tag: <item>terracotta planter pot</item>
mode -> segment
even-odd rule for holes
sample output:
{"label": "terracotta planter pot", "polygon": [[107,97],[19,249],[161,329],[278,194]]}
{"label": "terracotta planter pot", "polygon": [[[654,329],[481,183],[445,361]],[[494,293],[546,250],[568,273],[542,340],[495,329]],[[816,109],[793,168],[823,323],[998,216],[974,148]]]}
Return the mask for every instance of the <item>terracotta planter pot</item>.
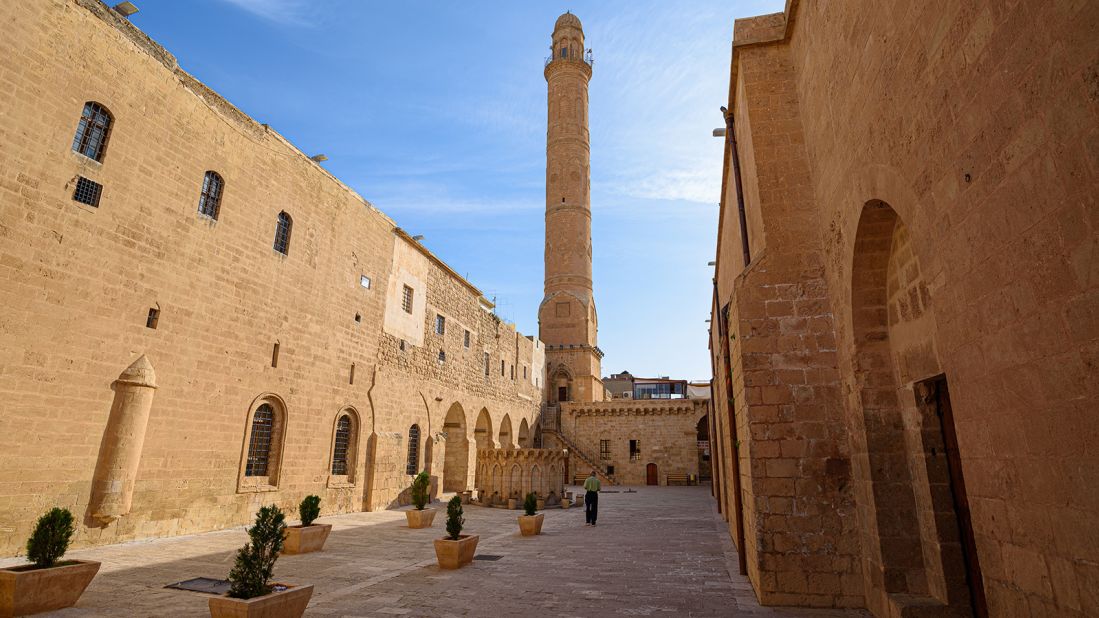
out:
{"label": "terracotta planter pot", "polygon": [[288,555],[303,554],[317,551],[321,551],[332,528],[331,524],[315,524],[308,526],[297,526],[287,527],[284,533],[284,544],[282,553]]}
{"label": "terracotta planter pot", "polygon": [[543,510],[545,507],[545,500],[539,497],[536,501],[536,509],[539,510]]}
{"label": "terracotta planter pot", "polygon": [[300,618],[304,613],[313,592],[314,585],[293,586],[279,583],[287,589],[249,599],[238,599],[225,596],[209,598],[210,615],[214,618]]}
{"label": "terracotta planter pot", "polygon": [[575,502],[577,507],[583,507],[584,505],[584,495],[580,494],[578,494]]}
{"label": "terracotta planter pot", "polygon": [[439,566],[444,569],[456,569],[466,564],[471,563],[474,557],[479,539],[479,535],[460,535],[458,540],[451,540],[447,538],[434,540],[434,545]]}
{"label": "terracotta planter pot", "polygon": [[570,507],[570,501],[569,499],[565,499],[561,501],[561,508],[566,509]]}
{"label": "terracotta planter pot", "polygon": [[522,536],[531,536],[540,534],[542,527],[544,518],[544,514],[536,514],[531,516],[519,516],[518,520]]}
{"label": "terracotta planter pot", "polygon": [[518,501],[515,499],[508,499],[507,504],[507,508],[510,510],[514,510],[518,508]]}
{"label": "terracotta planter pot", "polygon": [[20,616],[65,608],[73,606],[90,583],[100,568],[100,562],[72,560],[63,565],[40,569],[34,568],[30,565],[0,569],[0,617]]}
{"label": "terracotta planter pot", "polygon": [[436,513],[435,509],[426,508],[422,510],[414,510],[405,511],[409,528],[417,529],[431,527]]}

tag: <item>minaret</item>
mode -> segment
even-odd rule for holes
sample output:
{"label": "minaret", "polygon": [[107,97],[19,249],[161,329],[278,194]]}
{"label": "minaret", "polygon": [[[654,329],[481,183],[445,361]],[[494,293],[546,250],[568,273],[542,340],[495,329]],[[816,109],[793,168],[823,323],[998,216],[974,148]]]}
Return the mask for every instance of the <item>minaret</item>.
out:
{"label": "minaret", "polygon": [[584,36],[580,20],[569,12],[557,18],[552,38],[551,53],[543,71],[548,84],[548,102],[545,271],[544,298],[539,310],[540,339],[546,344],[546,401],[603,401],[604,391],[600,377],[602,352],[597,348],[597,316],[593,297],[590,195],[590,140],[588,126],[588,83],[592,74],[592,61],[584,46]]}

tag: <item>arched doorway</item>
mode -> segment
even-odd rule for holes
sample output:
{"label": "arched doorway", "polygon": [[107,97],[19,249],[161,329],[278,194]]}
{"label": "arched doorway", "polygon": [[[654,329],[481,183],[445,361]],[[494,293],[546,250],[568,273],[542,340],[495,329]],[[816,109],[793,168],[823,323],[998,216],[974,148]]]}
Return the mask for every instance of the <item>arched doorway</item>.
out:
{"label": "arched doorway", "polygon": [[454,403],[448,411],[444,421],[443,430],[446,436],[444,450],[443,492],[461,492],[468,489],[469,447],[469,439],[466,433],[466,422],[464,410],[459,403]]}
{"label": "arched doorway", "polygon": [[[478,416],[474,432],[474,438],[476,449],[484,449],[495,448],[491,418],[490,414],[486,408],[482,408]],[[475,480],[475,487],[479,490],[487,490],[490,486],[488,485],[489,479],[485,475],[480,473],[479,467]]]}
{"label": "arched doorway", "polygon": [[646,466],[646,485],[654,486],[659,485],[658,468],[655,463],[648,463]]}
{"label": "arched doorway", "polygon": [[531,448],[529,427],[526,419],[525,418],[521,420],[518,432],[518,448]]}
{"label": "arched doorway", "polygon": [[883,591],[891,602],[900,603],[909,596],[932,597],[955,608],[971,607],[977,616],[987,615],[979,566],[975,546],[945,380],[935,344],[935,318],[932,298],[907,227],[890,205],[874,199],[863,207],[856,234],[851,276],[851,332],[853,347],[850,407],[859,430],[852,441],[857,483],[869,486],[858,493],[860,518],[864,523],[863,545],[871,565],[869,587]]}
{"label": "arched doorway", "polygon": [[709,413],[701,417],[696,425],[696,439],[698,458],[699,481],[707,481],[711,480],[711,452],[709,438]]}
{"label": "arched doorway", "polygon": [[514,448],[512,437],[512,423],[509,414],[505,414],[500,424],[499,437],[499,447],[507,449],[510,448]]}

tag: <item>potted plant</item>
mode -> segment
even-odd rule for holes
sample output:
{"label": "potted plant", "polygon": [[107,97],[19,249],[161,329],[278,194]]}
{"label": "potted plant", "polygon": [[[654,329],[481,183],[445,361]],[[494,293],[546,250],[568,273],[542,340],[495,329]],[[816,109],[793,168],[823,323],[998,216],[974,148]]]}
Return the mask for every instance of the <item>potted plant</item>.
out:
{"label": "potted plant", "polygon": [[448,502],[446,528],[448,536],[442,539],[435,539],[434,544],[437,559],[440,567],[446,569],[456,569],[472,562],[479,539],[479,535],[462,535],[461,532],[464,524],[463,511],[460,498],[456,496]]}
{"label": "potted plant", "polygon": [[405,511],[409,528],[422,528],[431,527],[436,511],[435,509],[425,509],[429,499],[430,478],[428,474],[422,470],[414,479],[411,485],[411,497],[415,506],[414,510]]}
{"label": "potted plant", "polygon": [[74,531],[72,514],[66,509],[55,507],[38,519],[33,533],[26,545],[28,558],[32,564],[0,569],[0,616],[17,616],[55,610],[73,606],[90,583],[100,568],[100,562],[74,560],[60,561],[66,551]]}
{"label": "potted plant", "polygon": [[570,507],[570,503],[571,501],[566,497],[561,500],[561,508],[566,509]]}
{"label": "potted plant", "polygon": [[518,520],[522,536],[531,536],[540,534],[544,518],[544,514],[537,514],[537,497],[533,492],[527,494],[524,503],[525,515],[519,516]]}
{"label": "potted plant", "polygon": [[320,515],[320,498],[315,495],[310,495],[303,499],[299,506],[299,512],[301,524],[297,526],[288,526],[285,531],[284,544],[282,553],[289,555],[309,553],[322,550],[325,542],[332,528],[331,524],[313,524],[314,520]]}
{"label": "potted plant", "polygon": [[270,583],[274,565],[282,549],[285,529],[285,516],[276,505],[262,507],[258,512],[253,527],[247,531],[251,541],[238,551],[235,564],[229,574],[230,589],[227,595],[208,599],[211,617],[236,618],[256,617],[271,618],[297,618],[303,615],[313,592],[313,585],[294,586],[286,584]]}

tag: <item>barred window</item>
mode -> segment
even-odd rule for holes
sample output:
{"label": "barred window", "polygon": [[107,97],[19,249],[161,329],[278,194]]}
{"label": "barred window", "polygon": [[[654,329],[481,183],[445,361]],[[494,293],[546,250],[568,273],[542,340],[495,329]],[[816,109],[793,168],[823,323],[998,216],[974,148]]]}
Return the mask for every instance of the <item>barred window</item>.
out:
{"label": "barred window", "polygon": [[641,453],[640,452],[640,440],[629,440],[630,456],[630,460],[640,460]]}
{"label": "barred window", "polygon": [[93,102],[86,102],[74,137],[72,149],[76,152],[96,161],[102,161],[113,120],[109,111],[99,103]]}
{"label": "barred window", "polygon": [[224,183],[222,177],[214,171],[206,171],[204,179],[198,209],[199,213],[217,221],[220,208],[220,204]]}
{"label": "barred window", "polygon": [[600,439],[600,459],[604,460],[608,460],[611,458],[610,453],[610,440]]}
{"label": "barred window", "polygon": [[351,440],[352,424],[350,416],[344,413],[337,422],[331,472],[334,475],[344,476],[348,474],[348,453]]}
{"label": "barred window", "polygon": [[94,207],[98,208],[103,186],[82,176],[78,177],[76,186],[73,196],[73,200]]}
{"label": "barred window", "polygon": [[437,315],[435,323],[435,333],[438,335],[445,335],[446,326],[445,321],[445,317],[441,315]]}
{"label": "barred window", "polygon": [[273,248],[284,255],[288,255],[288,250],[292,228],[292,219],[286,212],[279,212]]}
{"label": "barred window", "polygon": [[415,475],[418,469],[419,449],[420,429],[418,425],[414,424],[409,428],[409,440],[406,473],[409,475]]}
{"label": "barred window", "polygon": [[267,476],[274,425],[274,410],[270,405],[265,403],[258,407],[253,415],[245,476]]}
{"label": "barred window", "polygon": [[411,314],[413,306],[413,290],[409,285],[404,285],[403,287],[402,308],[406,313]]}
{"label": "barred window", "polygon": [[464,334],[464,347],[468,349],[469,347],[470,349],[471,338],[470,331],[465,329]]}
{"label": "barred window", "polygon": [[438,361],[440,364],[445,363],[446,359],[446,355],[444,350],[440,350],[438,354]]}
{"label": "barred window", "polygon": [[488,352],[483,353],[484,365],[484,372],[485,376],[489,376],[490,372],[490,356]]}

